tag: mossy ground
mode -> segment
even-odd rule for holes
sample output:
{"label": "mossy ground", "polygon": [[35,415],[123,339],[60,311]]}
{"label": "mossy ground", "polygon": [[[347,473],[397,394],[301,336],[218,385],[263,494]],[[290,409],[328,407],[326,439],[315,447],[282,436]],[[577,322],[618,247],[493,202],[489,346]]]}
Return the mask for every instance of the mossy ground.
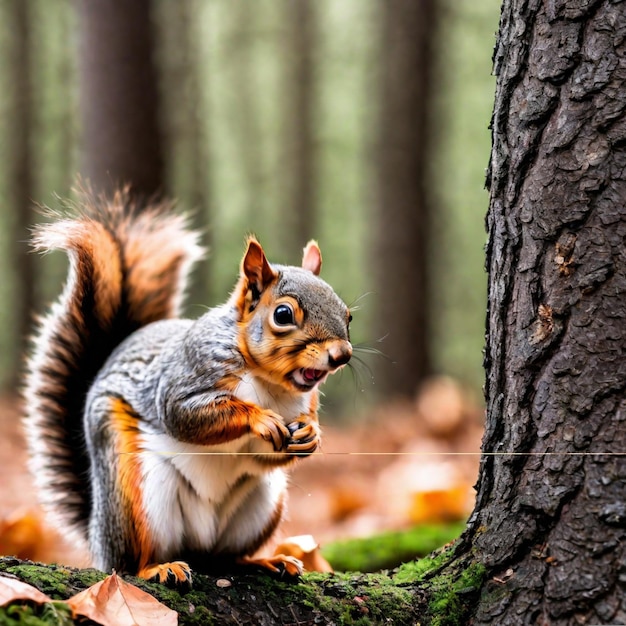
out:
{"label": "mossy ground", "polygon": [[[0,558],[0,573],[5,573],[16,577],[36,587],[54,600],[64,600],[105,578],[106,574],[93,569],[77,570],[55,565],[44,565],[20,561],[12,558]],[[17,602],[5,607],[0,607],[0,626],[68,626],[74,623],[68,606],[61,602],[56,601],[40,605],[30,602]]]}
{"label": "mossy ground", "polygon": [[[446,626],[466,624],[485,575],[484,567],[468,558],[455,560],[455,546],[448,546],[421,559],[409,562],[393,570],[370,573],[305,574],[301,580],[291,583],[256,574],[239,574],[226,577],[231,586],[220,586],[216,577],[196,574],[193,590],[182,592],[127,576],[128,581],[140,587],[177,612],[180,625],[243,624],[256,624],[259,615],[269,616],[276,623],[308,623],[358,625],[387,623],[396,625],[415,624]],[[6,572],[32,584],[55,599],[63,600],[104,578],[106,574],[93,570],[77,570],[56,566],[47,566],[0,558],[0,572]],[[54,604],[37,606],[27,603],[18,603],[7,609],[0,609],[0,624],[12,626],[39,626],[71,623],[63,605]]]}
{"label": "mossy ground", "polygon": [[5,626],[72,626],[73,622],[69,608],[65,604],[58,602],[41,605],[35,605],[31,603],[17,604],[13,604],[7,607],[0,607],[0,625]]}

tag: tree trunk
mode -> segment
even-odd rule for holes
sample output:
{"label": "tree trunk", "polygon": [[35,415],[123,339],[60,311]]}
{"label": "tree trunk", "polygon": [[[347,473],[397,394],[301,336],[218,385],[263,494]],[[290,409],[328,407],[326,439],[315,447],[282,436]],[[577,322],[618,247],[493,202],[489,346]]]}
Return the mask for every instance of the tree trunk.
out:
{"label": "tree trunk", "polygon": [[488,182],[491,193],[488,226],[489,307],[486,358],[487,426],[476,510],[467,536],[483,563],[498,576],[485,587],[474,624],[570,624],[626,623],[626,535],[626,366],[625,343],[626,315],[626,78],[626,8],[621,2],[577,0],[547,1],[504,0],[495,58],[497,85],[493,124],[493,144]]}
{"label": "tree trunk", "polygon": [[[203,70],[207,61],[199,44],[202,34],[198,17],[201,0],[179,0],[158,4],[158,37],[160,41],[158,65],[161,70],[163,85],[161,102],[164,112],[163,139],[167,177],[166,191],[168,196],[175,198],[183,209],[190,212],[194,227],[203,233],[203,245],[211,249],[210,171],[206,117],[207,113],[207,104],[203,86]],[[207,302],[211,287],[210,279],[212,260],[211,254],[192,275],[187,299],[192,309],[200,303]]]}
{"label": "tree trunk", "polygon": [[11,20],[10,62],[6,65],[12,73],[11,109],[7,118],[11,120],[11,132],[9,141],[11,157],[4,166],[8,169],[7,178],[9,185],[9,200],[12,220],[10,241],[12,249],[11,254],[15,269],[16,283],[16,297],[13,303],[15,352],[12,361],[15,365],[9,384],[11,389],[16,389],[21,376],[20,357],[26,350],[27,339],[31,332],[31,313],[34,309],[35,289],[33,258],[28,249],[29,229],[33,223],[33,157],[31,143],[31,133],[33,125],[33,110],[31,56],[31,34],[29,10],[29,3],[22,0],[12,0],[9,4]]}
{"label": "tree trunk", "polygon": [[153,57],[154,47],[151,0],[78,0],[80,23],[80,57],[79,61],[83,148],[83,175],[90,180],[95,189],[109,192],[121,185],[129,184],[134,195],[143,198],[153,197],[164,192],[163,159],[158,117],[159,107],[157,76]]}
{"label": "tree trunk", "polygon": [[283,222],[285,227],[282,231],[279,249],[284,250],[286,259],[292,263],[298,263],[301,257],[303,247],[315,234],[315,192],[316,186],[315,171],[314,113],[316,105],[316,97],[314,63],[314,47],[316,19],[316,8],[314,0],[287,0],[285,8],[288,17],[287,96],[286,126],[287,132],[286,136],[288,173],[286,183],[288,195]]}
{"label": "tree trunk", "polygon": [[230,86],[235,96],[232,102],[233,112],[236,121],[233,125],[238,160],[237,167],[241,169],[246,200],[244,207],[245,220],[250,223],[259,209],[260,197],[263,193],[264,166],[263,133],[263,122],[256,96],[255,51],[255,42],[258,35],[259,15],[262,9],[259,3],[251,3],[244,0],[235,0],[229,5],[231,23],[228,31],[229,43],[225,57],[228,61],[228,65],[232,75]]}
{"label": "tree trunk", "polygon": [[374,225],[375,242],[371,262],[375,277],[376,317],[376,334],[384,338],[381,349],[389,359],[378,359],[375,378],[378,391],[382,396],[397,395],[412,397],[421,379],[430,372],[428,293],[427,249],[430,226],[427,188],[428,172],[428,134],[433,39],[437,0],[390,0],[381,5],[383,13],[383,35],[380,127],[377,154],[379,192]]}

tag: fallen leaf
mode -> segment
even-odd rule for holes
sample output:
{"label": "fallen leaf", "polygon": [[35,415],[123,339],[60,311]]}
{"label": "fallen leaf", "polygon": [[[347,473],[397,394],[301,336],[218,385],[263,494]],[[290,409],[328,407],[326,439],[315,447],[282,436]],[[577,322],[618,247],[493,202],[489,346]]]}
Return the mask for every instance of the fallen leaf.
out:
{"label": "fallen leaf", "polygon": [[387,498],[388,506],[388,513],[392,519],[402,523],[409,522],[413,524],[433,523],[463,519],[470,513],[473,502],[473,491],[471,485],[455,463],[448,460],[443,461],[433,456],[432,460],[416,460],[409,457],[400,459],[389,466],[379,475],[378,498]]}
{"label": "fallen leaf", "polygon": [[[85,567],[89,560],[84,545],[66,536],[62,536],[55,530],[47,526],[43,513],[40,508],[30,505],[18,508],[0,517],[0,554],[14,556],[22,560],[28,560],[46,563],[61,562],[65,565],[69,565],[77,567]],[[0,502],[3,498],[3,489],[4,485],[0,485]],[[3,426],[0,422],[0,432]]]}
{"label": "fallen leaf", "polygon": [[29,600],[40,604],[49,602],[53,602],[51,598],[34,587],[28,584],[16,579],[0,575],[0,606],[4,606],[17,600]]}
{"label": "fallen leaf", "polygon": [[461,483],[445,489],[426,491],[417,491],[413,493],[408,515],[412,523],[435,523],[460,520],[466,517],[469,513],[472,494],[471,485]]}
{"label": "fallen leaf", "polygon": [[40,560],[42,552],[41,548],[46,539],[41,520],[34,510],[21,508],[0,520],[0,554],[8,554],[13,555],[21,559]]}
{"label": "fallen leaf", "polygon": [[358,511],[365,508],[371,501],[371,490],[367,484],[362,481],[348,479],[339,483],[328,486],[329,506],[329,512],[331,519],[335,522],[343,521]]}
{"label": "fallen leaf", "polygon": [[112,575],[74,596],[67,601],[72,611],[73,617],[79,615],[84,616],[105,626],[176,626],[178,622],[178,614],[158,601],[154,597],[138,588],[124,581],[114,573]]}
{"label": "fallen leaf", "polygon": [[281,544],[277,546],[274,552],[275,556],[280,554],[294,557],[300,560],[304,565],[305,570],[311,572],[333,572],[333,568],[321,554],[319,549],[319,545],[315,540],[312,535],[301,535],[287,538]]}

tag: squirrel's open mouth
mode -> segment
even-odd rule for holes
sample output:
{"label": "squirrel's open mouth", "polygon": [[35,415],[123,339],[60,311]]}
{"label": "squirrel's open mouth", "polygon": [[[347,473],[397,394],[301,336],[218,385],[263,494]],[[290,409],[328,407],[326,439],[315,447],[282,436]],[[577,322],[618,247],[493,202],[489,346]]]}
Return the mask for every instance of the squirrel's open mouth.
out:
{"label": "squirrel's open mouth", "polygon": [[302,368],[294,371],[292,374],[292,378],[298,387],[308,389],[312,388],[317,384],[323,381],[328,373],[326,370],[321,370],[310,368]]}

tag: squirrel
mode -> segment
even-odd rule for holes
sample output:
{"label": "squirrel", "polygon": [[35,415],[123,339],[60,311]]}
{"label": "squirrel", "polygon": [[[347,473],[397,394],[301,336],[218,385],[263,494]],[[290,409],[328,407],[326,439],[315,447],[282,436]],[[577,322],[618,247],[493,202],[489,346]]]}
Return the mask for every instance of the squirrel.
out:
{"label": "squirrel", "polygon": [[37,323],[24,386],[25,424],[31,466],[43,505],[63,528],[87,540],[93,566],[106,571],[114,570],[173,585],[191,583],[192,569],[202,570],[223,562],[255,565],[280,575],[299,576],[304,568],[299,560],[285,555],[254,559],[253,554],[272,536],[283,516],[286,503],[287,467],[319,448],[318,398],[320,384],[349,361],[352,351],[349,335],[350,309],[320,276],[322,257],[316,241],[305,246],[301,267],[270,264],[258,240],[249,236],[235,287],[226,303],[209,309],[196,320],[179,317],[190,268],[203,255],[198,233],[189,228],[187,218],[164,203],[140,207],[124,189],[107,198],[87,190],[70,215],[56,214],[56,221],[37,227],[32,242],[36,250],[65,249],[70,259],[69,275],[61,297]]}

